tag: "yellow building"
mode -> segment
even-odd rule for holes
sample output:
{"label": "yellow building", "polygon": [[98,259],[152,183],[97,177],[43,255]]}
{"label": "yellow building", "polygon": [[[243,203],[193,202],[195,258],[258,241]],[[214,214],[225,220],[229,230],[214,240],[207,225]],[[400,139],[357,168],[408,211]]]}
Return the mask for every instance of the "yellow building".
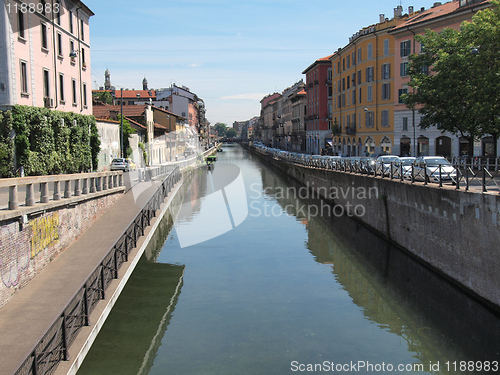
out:
{"label": "yellow building", "polygon": [[402,15],[402,6],[394,9],[395,17],[389,21],[384,15],[380,15],[380,22],[374,25],[362,29],[351,37],[348,44],[340,49],[331,57],[333,76],[333,148],[336,153],[350,156],[373,155],[385,153],[391,153],[394,142],[394,114],[395,92],[394,79],[396,71],[394,37],[387,32],[406,20],[408,15]]}

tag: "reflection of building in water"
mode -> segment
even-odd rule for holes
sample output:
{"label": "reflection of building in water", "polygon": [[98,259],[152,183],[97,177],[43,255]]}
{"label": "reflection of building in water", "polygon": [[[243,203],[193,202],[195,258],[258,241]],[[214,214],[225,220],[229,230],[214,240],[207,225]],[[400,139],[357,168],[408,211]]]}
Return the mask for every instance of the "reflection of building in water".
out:
{"label": "reflection of building in water", "polygon": [[[290,179],[285,180],[279,172],[262,167],[262,182],[267,196],[274,197],[282,209],[306,224],[308,235],[307,247],[318,263],[330,264],[336,279],[344,288],[355,304],[361,308],[367,320],[371,321],[390,332],[398,335],[407,342],[408,350],[417,353],[414,355],[424,363],[433,360],[449,361],[450,349],[455,346],[463,351],[464,357],[470,360],[486,360],[496,356],[499,350],[500,322],[498,316],[466,295],[439,276],[352,219],[345,217],[303,217],[303,213],[308,211],[308,205],[321,205],[319,200],[300,201],[298,206],[306,205],[305,210],[296,215],[289,207],[298,207],[294,195],[281,194],[285,190],[293,187],[296,192],[301,186]],[[422,344],[430,341],[436,342],[432,348]],[[432,349],[437,347],[443,350],[438,353]]]}
{"label": "reflection of building in water", "polygon": [[[110,314],[78,373],[79,375],[103,373],[102,368],[113,369],[113,373],[122,375],[131,374],[147,374],[151,366],[162,339],[167,329],[181,290],[185,266],[156,263],[151,262],[142,257]],[[100,357],[100,352],[107,353],[106,358]]]}

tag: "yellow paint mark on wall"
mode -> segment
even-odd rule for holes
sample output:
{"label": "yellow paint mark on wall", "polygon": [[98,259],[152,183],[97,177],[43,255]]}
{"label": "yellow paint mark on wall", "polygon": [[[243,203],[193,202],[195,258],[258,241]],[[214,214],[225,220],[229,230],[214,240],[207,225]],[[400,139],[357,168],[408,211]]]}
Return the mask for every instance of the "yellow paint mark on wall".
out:
{"label": "yellow paint mark on wall", "polygon": [[59,222],[58,214],[59,213],[55,212],[48,216],[42,217],[35,219],[30,222],[30,226],[32,230],[31,241],[31,260],[40,252],[49,246],[53,244],[58,242],[59,238],[58,228]]}

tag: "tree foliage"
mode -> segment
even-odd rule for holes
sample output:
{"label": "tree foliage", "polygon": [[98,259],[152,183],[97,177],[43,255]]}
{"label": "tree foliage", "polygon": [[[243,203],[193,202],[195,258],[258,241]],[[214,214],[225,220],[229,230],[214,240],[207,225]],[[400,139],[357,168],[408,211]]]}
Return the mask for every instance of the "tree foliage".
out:
{"label": "tree foliage", "polygon": [[227,127],[226,124],[222,123],[216,123],[214,127],[217,132],[219,137],[223,137],[226,136]]}
{"label": "tree foliage", "polygon": [[231,128],[227,129],[226,133],[226,137],[228,138],[232,138],[236,137],[237,133],[237,132],[234,128]]}
{"label": "tree foliage", "polygon": [[97,92],[93,92],[92,96],[99,102],[103,104],[106,104],[111,105],[113,101],[113,97],[109,91],[95,91]]}
{"label": "tree foliage", "polygon": [[423,128],[439,125],[441,129],[469,139],[469,155],[472,155],[473,140],[484,135],[492,135],[496,142],[500,128],[499,116],[500,106],[500,98],[498,94],[500,87],[500,0],[493,0],[492,7],[479,12],[474,15],[471,22],[464,22],[459,30],[445,28],[438,33],[429,29],[422,35],[414,37],[423,46],[421,54],[410,56],[409,73],[411,79],[409,84],[414,90],[402,97],[409,108],[414,108],[420,104],[419,112],[424,115],[419,125]]}
{"label": "tree foliage", "polygon": [[[132,149],[130,145],[130,136],[135,133],[136,133],[136,129],[132,128],[129,122],[126,118],[127,117],[123,117],[123,141],[124,157],[128,157],[133,153]],[[118,121],[121,121],[121,115],[118,115]]]}

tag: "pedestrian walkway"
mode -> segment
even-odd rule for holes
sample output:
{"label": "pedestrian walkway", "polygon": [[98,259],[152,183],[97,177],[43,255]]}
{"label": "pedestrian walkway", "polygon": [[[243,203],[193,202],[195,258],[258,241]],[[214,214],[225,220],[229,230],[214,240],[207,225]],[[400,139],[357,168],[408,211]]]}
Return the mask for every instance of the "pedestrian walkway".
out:
{"label": "pedestrian walkway", "polygon": [[136,180],[124,195],[97,220],[82,236],[64,251],[23,288],[17,292],[7,304],[0,309],[0,375],[9,375],[16,371],[21,362],[30,354],[34,346],[42,337],[61,313],[71,299],[87,279],[92,271],[96,268],[110,249],[156,190],[161,182],[140,182]]}

